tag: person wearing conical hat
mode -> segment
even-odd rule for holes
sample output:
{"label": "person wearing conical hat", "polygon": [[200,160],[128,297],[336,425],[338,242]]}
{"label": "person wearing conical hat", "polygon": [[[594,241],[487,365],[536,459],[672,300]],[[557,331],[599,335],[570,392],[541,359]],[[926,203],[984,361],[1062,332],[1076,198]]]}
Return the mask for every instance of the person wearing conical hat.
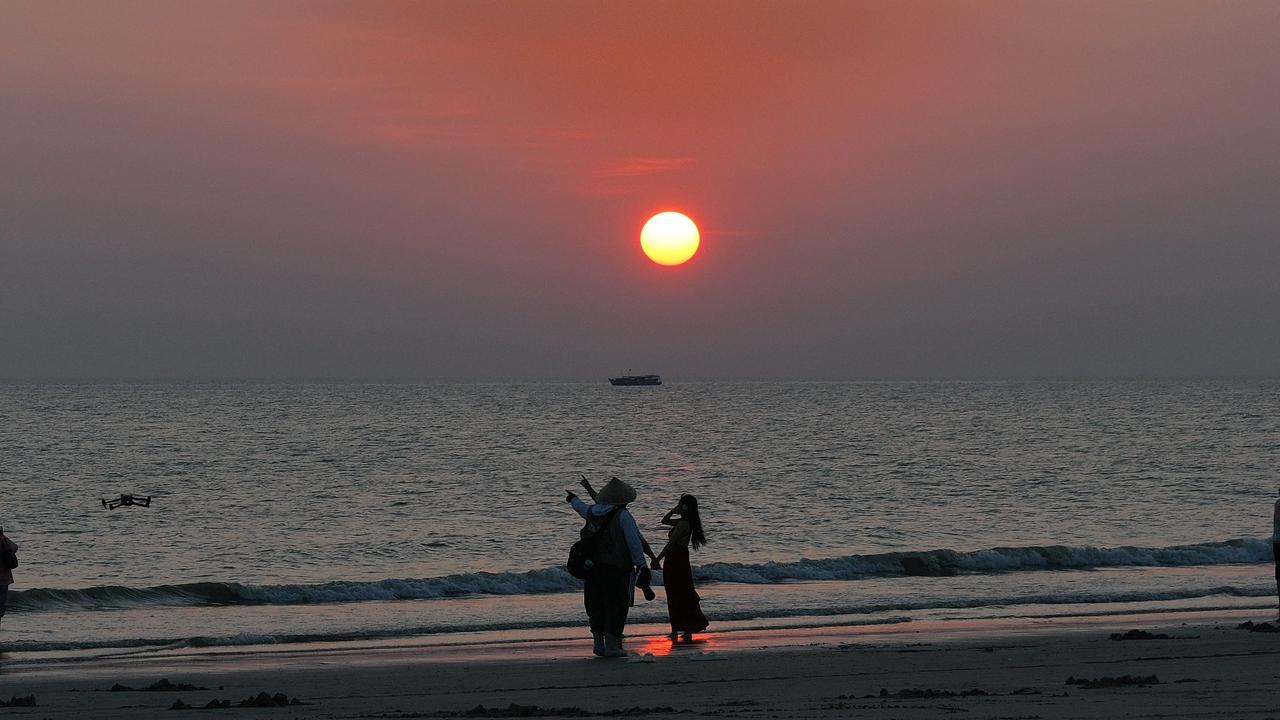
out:
{"label": "person wearing conical hat", "polygon": [[636,490],[614,476],[597,492],[594,504],[589,504],[570,491],[565,498],[584,519],[608,523],[591,558],[591,569],[584,582],[584,603],[593,636],[593,653],[598,656],[613,658],[626,657],[627,653],[622,647],[621,639],[631,603],[633,568],[645,566],[645,554],[637,524],[626,506],[637,498]]}

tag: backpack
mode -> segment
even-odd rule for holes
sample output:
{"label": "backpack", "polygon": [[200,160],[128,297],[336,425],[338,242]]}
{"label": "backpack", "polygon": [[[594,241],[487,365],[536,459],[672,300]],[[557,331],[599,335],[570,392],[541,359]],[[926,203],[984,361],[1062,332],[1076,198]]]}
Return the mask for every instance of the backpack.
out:
{"label": "backpack", "polygon": [[608,535],[608,527],[620,508],[616,506],[598,522],[589,514],[586,523],[580,532],[580,539],[571,546],[566,567],[569,573],[575,578],[584,579],[588,576],[593,565],[592,558],[602,537]]}
{"label": "backpack", "polygon": [[2,551],[0,551],[0,565],[2,565],[4,570],[11,570],[18,567],[19,563],[15,551],[11,549],[9,545],[5,544]]}

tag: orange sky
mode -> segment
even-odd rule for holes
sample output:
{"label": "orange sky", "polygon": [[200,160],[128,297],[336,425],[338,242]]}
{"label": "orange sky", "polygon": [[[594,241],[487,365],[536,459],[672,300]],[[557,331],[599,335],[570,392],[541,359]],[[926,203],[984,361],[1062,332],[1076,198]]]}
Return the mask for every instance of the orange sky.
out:
{"label": "orange sky", "polygon": [[[0,15],[0,233],[1,331],[19,349],[0,356],[0,378],[79,377],[594,377],[624,368],[689,375],[871,376],[1265,374],[1280,372],[1276,230],[1280,6],[1264,2],[907,3],[166,3],[4,3]],[[703,229],[703,248],[689,265],[663,270],[642,258],[636,235],[649,213],[684,209]]]}

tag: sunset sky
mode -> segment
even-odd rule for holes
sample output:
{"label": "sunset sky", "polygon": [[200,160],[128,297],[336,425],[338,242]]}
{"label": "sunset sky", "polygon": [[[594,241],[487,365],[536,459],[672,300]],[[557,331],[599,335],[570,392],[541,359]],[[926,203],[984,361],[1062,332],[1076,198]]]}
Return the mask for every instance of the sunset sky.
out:
{"label": "sunset sky", "polygon": [[[1280,375],[1280,3],[1272,2],[404,2],[0,2],[0,380],[598,378],[628,369],[671,377],[982,377]],[[652,213],[680,209],[699,223],[702,247],[687,265],[661,268],[640,252],[639,229]]]}

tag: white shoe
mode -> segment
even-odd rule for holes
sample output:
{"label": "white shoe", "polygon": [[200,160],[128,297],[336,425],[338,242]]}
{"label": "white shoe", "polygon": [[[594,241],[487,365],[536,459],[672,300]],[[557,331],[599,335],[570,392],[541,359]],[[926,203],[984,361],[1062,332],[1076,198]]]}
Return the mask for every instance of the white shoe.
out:
{"label": "white shoe", "polygon": [[604,641],[604,637],[602,633],[593,633],[593,654],[597,656],[603,656],[605,648]]}
{"label": "white shoe", "polygon": [[607,658],[620,658],[627,657],[627,653],[621,646],[621,639],[617,636],[606,634],[604,637],[604,647],[600,655]]}

